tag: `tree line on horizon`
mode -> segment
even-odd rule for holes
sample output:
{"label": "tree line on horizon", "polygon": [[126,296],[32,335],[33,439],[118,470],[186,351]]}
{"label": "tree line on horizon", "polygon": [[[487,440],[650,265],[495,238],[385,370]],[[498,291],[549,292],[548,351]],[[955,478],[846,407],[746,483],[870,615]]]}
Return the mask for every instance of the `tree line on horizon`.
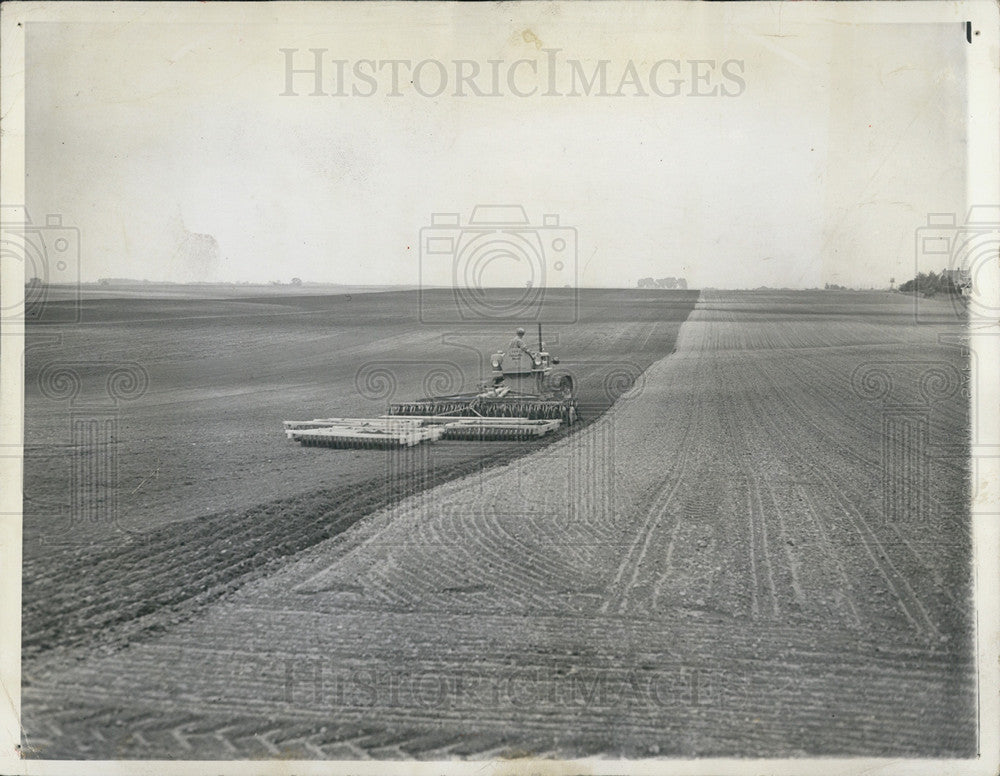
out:
{"label": "tree line on horizon", "polygon": [[917,274],[915,278],[900,284],[899,291],[905,293],[914,293],[926,297],[932,297],[939,294],[952,295],[965,295],[971,287],[971,280],[966,271],[945,269],[940,273],[930,272]]}

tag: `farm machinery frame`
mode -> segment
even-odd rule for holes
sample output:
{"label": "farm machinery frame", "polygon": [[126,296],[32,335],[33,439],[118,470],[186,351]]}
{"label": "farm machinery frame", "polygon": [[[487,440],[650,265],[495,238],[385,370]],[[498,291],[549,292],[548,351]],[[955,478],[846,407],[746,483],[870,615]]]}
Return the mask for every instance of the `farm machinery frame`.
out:
{"label": "farm machinery frame", "polygon": [[579,419],[573,379],[569,374],[553,375],[553,368],[560,361],[546,350],[540,323],[538,329],[538,349],[533,351],[522,345],[494,352],[491,357],[491,380],[474,392],[432,396],[390,404],[387,413],[375,418],[322,418],[306,421],[284,421],[286,437],[305,446],[340,448],[398,448],[444,439],[487,441],[529,440],[544,436],[564,425],[569,426]]}

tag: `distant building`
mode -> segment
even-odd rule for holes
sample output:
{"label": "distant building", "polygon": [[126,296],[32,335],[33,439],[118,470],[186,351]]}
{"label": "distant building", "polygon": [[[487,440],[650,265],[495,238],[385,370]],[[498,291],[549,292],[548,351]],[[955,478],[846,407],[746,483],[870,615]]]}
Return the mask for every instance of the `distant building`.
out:
{"label": "distant building", "polygon": [[648,277],[639,279],[637,285],[638,288],[684,289],[689,288],[685,278],[671,277],[656,279]]}

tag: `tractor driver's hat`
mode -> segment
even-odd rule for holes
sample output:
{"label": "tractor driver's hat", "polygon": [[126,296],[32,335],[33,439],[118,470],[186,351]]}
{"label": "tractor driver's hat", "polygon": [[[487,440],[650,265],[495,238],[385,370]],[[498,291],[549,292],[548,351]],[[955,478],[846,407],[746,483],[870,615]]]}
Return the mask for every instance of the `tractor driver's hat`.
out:
{"label": "tractor driver's hat", "polygon": [[520,336],[525,334],[525,330],[522,328],[518,328],[516,331],[517,335],[519,335]]}

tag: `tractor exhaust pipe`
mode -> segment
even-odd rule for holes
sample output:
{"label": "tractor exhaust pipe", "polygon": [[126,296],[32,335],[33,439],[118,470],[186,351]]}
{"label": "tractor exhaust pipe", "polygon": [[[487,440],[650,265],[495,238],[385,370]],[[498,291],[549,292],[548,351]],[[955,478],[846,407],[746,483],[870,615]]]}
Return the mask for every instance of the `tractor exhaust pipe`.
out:
{"label": "tractor exhaust pipe", "polygon": [[543,349],[542,332],[542,326],[540,322],[538,324],[538,349],[540,353]]}

